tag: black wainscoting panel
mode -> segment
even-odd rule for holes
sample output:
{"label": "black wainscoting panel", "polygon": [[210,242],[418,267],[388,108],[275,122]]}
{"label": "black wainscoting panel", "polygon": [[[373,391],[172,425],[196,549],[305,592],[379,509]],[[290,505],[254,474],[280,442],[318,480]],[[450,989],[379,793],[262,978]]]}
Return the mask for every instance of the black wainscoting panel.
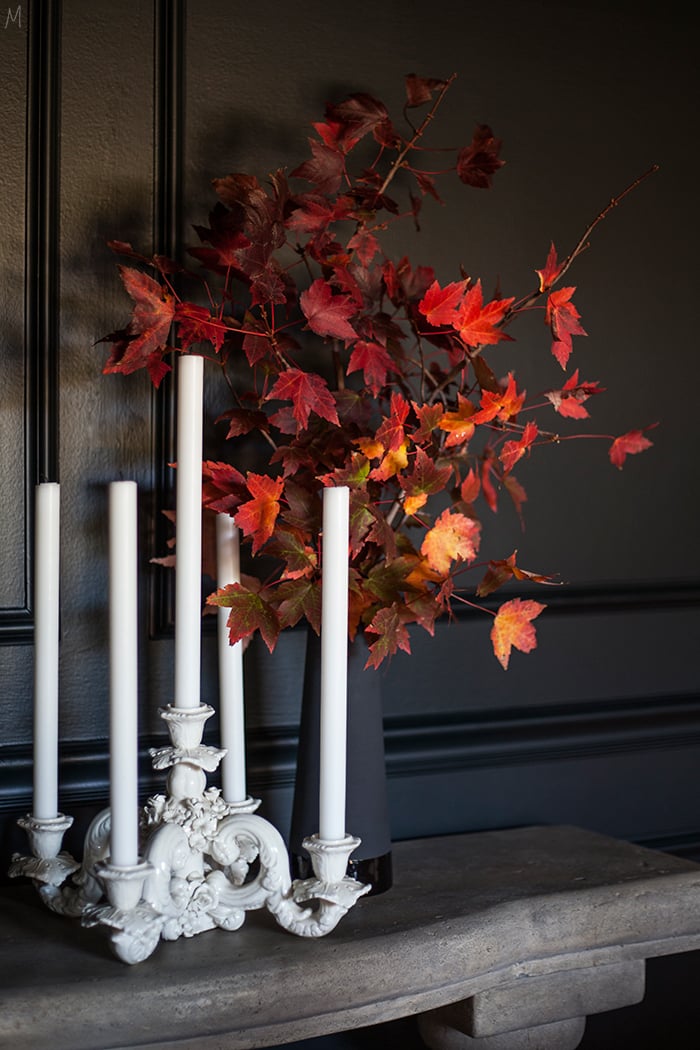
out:
{"label": "black wainscoting panel", "polygon": [[[41,480],[58,480],[58,315],[59,307],[57,222],[59,196],[61,4],[55,0],[9,8],[4,15],[2,45],[12,51],[13,75],[19,77],[18,53],[24,51],[24,88],[12,101],[17,110],[24,103],[26,117],[24,143],[11,142],[12,148],[24,157],[24,183],[22,199],[14,202],[15,213],[25,216],[23,323],[24,415],[23,434],[18,429],[11,449],[4,449],[3,461],[11,471],[23,463],[24,483],[24,502],[13,501],[13,512],[23,517],[24,529],[11,531],[12,538],[24,544],[17,558],[2,559],[5,565],[15,566],[19,558],[24,564],[23,580],[24,602],[0,608],[0,645],[27,642],[33,637],[32,551],[34,486]],[[0,578],[1,587],[14,590],[18,582]],[[10,295],[17,289],[8,281],[6,291]],[[10,332],[9,339],[16,340],[19,332]],[[19,349],[16,345],[11,352],[18,357]],[[12,542],[6,532],[2,542]],[[12,113],[13,126],[18,114]]]}
{"label": "black wainscoting panel", "polygon": [[[700,751],[700,694],[629,701],[554,705],[538,708],[472,712],[468,715],[419,715],[386,719],[385,737],[394,839],[401,839],[520,824],[573,823],[690,856],[700,848],[700,812],[695,784]],[[286,835],[294,780],[298,726],[290,725],[250,733],[248,741],[248,780],[250,793],[263,799],[262,813],[275,820]],[[61,763],[61,808],[68,813],[108,804],[108,740],[65,746]],[[0,817],[7,822],[31,808],[32,753],[26,747],[0,750]],[[162,738],[142,741],[140,760],[142,799],[163,790],[164,778],[150,769],[148,748],[162,746]]]}

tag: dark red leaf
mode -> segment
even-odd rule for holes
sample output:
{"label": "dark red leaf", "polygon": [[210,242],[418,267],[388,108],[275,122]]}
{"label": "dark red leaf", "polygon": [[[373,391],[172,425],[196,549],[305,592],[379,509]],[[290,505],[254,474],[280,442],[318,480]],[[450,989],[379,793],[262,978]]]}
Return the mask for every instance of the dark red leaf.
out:
{"label": "dark red leaf", "polygon": [[431,101],[434,92],[444,86],[446,81],[437,79],[420,77],[414,74],[410,74],[405,77],[406,97],[406,104],[408,108],[419,106]]}
{"label": "dark red leaf", "polygon": [[493,176],[505,163],[499,156],[502,141],[494,137],[491,128],[485,124],[480,124],[476,128],[471,145],[461,150],[458,156],[457,165],[457,172],[462,182],[475,188],[491,188]]}
{"label": "dark red leaf", "polygon": [[357,312],[357,305],[347,296],[334,294],[329,285],[322,278],[318,278],[300,296],[300,305],[310,327],[316,334],[341,339],[348,342],[357,338],[357,334],[347,320]]}
{"label": "dark red leaf", "polygon": [[279,375],[275,384],[267,396],[267,400],[291,400],[294,418],[302,431],[307,428],[311,411],[334,424],[339,425],[335,403],[324,379],[316,374],[297,369],[289,369]]}

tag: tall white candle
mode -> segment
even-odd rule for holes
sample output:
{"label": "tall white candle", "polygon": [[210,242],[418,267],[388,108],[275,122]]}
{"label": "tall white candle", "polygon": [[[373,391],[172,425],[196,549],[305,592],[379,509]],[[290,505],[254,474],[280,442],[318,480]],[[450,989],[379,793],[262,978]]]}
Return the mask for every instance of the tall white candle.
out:
{"label": "tall white candle", "polygon": [[[229,609],[220,606],[217,612],[221,747],[227,750],[221,764],[222,790],[225,802],[242,802],[247,798],[246,783],[244,704],[242,641],[230,646],[227,624]],[[217,583],[220,588],[240,581],[240,556],[239,531],[230,515],[218,514],[216,520],[217,558]]]}
{"label": "tall white candle", "polygon": [[200,703],[202,580],[201,556],[202,486],[203,360],[199,356],[180,356],[178,365],[177,451],[176,484],[176,519],[175,680],[174,707],[183,709],[199,707]]}
{"label": "tall white candle", "polygon": [[138,863],[138,741],[137,716],[138,670],[137,529],[137,484],[132,481],[112,482],[109,487],[109,557],[110,723],[110,800],[111,808],[110,859],[114,866],[127,867]]}
{"label": "tall white candle", "polygon": [[58,816],[58,674],[59,652],[59,545],[60,523],[60,487],[57,482],[37,484],[35,492],[34,614],[35,618],[34,673],[34,750],[33,781],[33,817],[40,819],[52,819]]}
{"label": "tall white candle", "polygon": [[319,838],[327,840],[337,840],[345,837],[347,705],[348,590],[349,564],[349,489],[343,486],[323,489],[322,554],[321,680],[319,826]]}

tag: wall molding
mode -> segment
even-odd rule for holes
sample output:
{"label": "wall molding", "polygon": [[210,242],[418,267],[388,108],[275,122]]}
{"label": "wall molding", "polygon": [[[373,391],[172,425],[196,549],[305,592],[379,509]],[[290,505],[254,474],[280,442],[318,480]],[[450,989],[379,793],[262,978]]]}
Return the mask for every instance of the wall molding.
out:
{"label": "wall molding", "polygon": [[[184,109],[186,11],[184,0],[155,0],[154,35],[154,161],[153,240],[155,252],[177,258],[181,251]],[[151,549],[153,557],[161,557],[166,551],[171,528],[160,510],[174,506],[174,470],[170,465],[176,460],[176,375],[172,371],[163,380],[158,390],[152,391],[151,412],[151,443],[153,496]],[[153,568],[149,574],[149,630],[152,638],[171,636],[174,628],[174,574]]]}
{"label": "wall molding", "polygon": [[[517,597],[546,601],[547,615],[594,614],[609,612],[638,611],[691,607],[700,605],[700,579],[662,580],[605,581],[579,585],[564,585],[560,587],[525,587],[517,590]],[[488,608],[497,608],[509,595],[507,587],[479,600],[479,604]],[[454,613],[456,619],[467,619],[474,614],[469,608],[456,602]]]}
{"label": "wall molding", "polygon": [[[618,701],[608,700],[494,711],[390,717],[384,721],[388,778],[429,776],[484,767],[497,767],[570,760],[587,757],[700,746],[700,694]],[[109,795],[109,740],[66,743],[62,750],[60,770],[62,805],[107,802]],[[248,776],[253,794],[293,786],[298,738],[296,724],[248,733]],[[0,748],[0,812],[22,812],[31,806],[32,762],[31,744]],[[150,769],[149,748],[162,746],[162,736],[141,740],[139,765],[141,795],[163,790],[163,777]]]}
{"label": "wall molding", "polygon": [[24,444],[25,480],[24,530],[25,600],[23,607],[0,608],[0,644],[26,643],[33,639],[32,589],[33,583],[34,487],[39,480],[58,480],[58,362],[59,318],[58,255],[61,70],[61,6],[58,0],[48,0],[32,7],[27,36],[25,214],[24,305],[24,363],[25,369]]}

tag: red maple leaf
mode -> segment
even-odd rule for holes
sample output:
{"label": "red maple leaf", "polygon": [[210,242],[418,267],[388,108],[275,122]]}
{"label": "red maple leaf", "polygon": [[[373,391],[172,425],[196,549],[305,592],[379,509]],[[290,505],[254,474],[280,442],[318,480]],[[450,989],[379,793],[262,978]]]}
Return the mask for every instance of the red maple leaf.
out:
{"label": "red maple leaf", "polygon": [[157,391],[163,378],[172,370],[170,365],[165,362],[160,352],[156,351],[148,357],[146,367],[153,385]]}
{"label": "red maple leaf", "polygon": [[442,88],[446,82],[440,79],[420,77],[414,74],[410,74],[405,77],[406,99],[406,104],[407,108],[417,107],[430,101],[435,90]]}
{"label": "red maple leaf", "polygon": [[442,288],[437,280],[432,283],[419,303],[418,308],[432,326],[437,327],[444,325],[459,327],[455,324],[458,309],[462,303],[469,284],[468,279],[457,282],[453,282]]}
{"label": "red maple leaf", "polygon": [[522,512],[522,504],[527,501],[527,495],[524,488],[511,472],[504,477],[503,482],[506,491],[510,497],[514,505],[516,511],[521,520],[521,524],[524,529],[524,524]]}
{"label": "red maple leaf", "polygon": [[464,342],[471,347],[495,344],[502,340],[511,340],[511,337],[498,327],[515,298],[493,300],[484,306],[481,283],[479,279],[475,285],[468,290],[458,311],[454,324]]}
{"label": "red maple leaf", "polygon": [[468,505],[472,504],[478,496],[480,491],[481,485],[479,477],[473,468],[470,468],[469,472],[460,485],[460,499]]}
{"label": "red maple leaf", "polygon": [[579,382],[579,373],[578,368],[560,390],[553,390],[545,392],[545,396],[551,403],[557,412],[563,416],[570,418],[588,418],[589,414],[583,403],[592,395],[604,392],[604,388],[600,387],[598,381],[588,382]]}
{"label": "red maple leaf", "polygon": [[508,559],[490,561],[488,569],[477,589],[476,593],[479,598],[487,596],[512,579],[533,581],[538,583],[556,585],[552,577],[521,569],[516,563],[516,551],[511,555]]}
{"label": "red maple leaf", "polygon": [[309,326],[316,334],[341,339],[347,342],[357,339],[357,334],[347,320],[357,312],[357,306],[348,295],[335,295],[325,280],[318,278],[300,296],[300,304]]}
{"label": "red maple leaf", "polygon": [[362,370],[365,382],[370,388],[375,398],[386,382],[387,372],[396,372],[396,367],[392,359],[384,347],[375,342],[358,340],[351,353],[347,368],[347,373]]}
{"label": "red maple leaf", "polygon": [[209,342],[218,353],[224,341],[227,330],[224,324],[211,314],[208,309],[190,302],[177,303],[175,311],[175,319],[179,326],[179,337],[181,348],[186,351],[193,343]]}
{"label": "red maple leaf", "polygon": [[644,436],[642,430],[638,429],[626,433],[618,437],[614,440],[609,452],[610,462],[621,470],[627,455],[640,453],[654,444]]}
{"label": "red maple leaf", "polygon": [[216,461],[204,461],[202,465],[202,472],[204,483],[203,499],[205,506],[218,512],[231,512],[243,502],[248,494],[244,476],[230,464]]}
{"label": "red maple leaf", "polygon": [[273,387],[267,395],[266,400],[291,400],[293,416],[301,430],[306,429],[311,411],[334,424],[340,425],[334,400],[324,379],[314,373],[308,373],[300,369],[291,368],[281,373]]}
{"label": "red maple leaf", "polygon": [[545,323],[549,325],[553,338],[552,353],[562,368],[566,368],[567,363],[572,350],[572,335],[588,335],[579,322],[580,315],[571,300],[572,295],[576,291],[576,287],[567,287],[550,292],[545,312]]}
{"label": "red maple leaf", "polygon": [[256,429],[266,433],[269,431],[267,416],[262,411],[251,409],[235,408],[222,413],[215,422],[229,421],[229,428],[226,435],[227,439],[244,435]]}
{"label": "red maple leaf", "polygon": [[271,342],[269,334],[258,333],[262,323],[255,319],[250,312],[246,312],[244,320],[247,330],[243,338],[242,346],[249,364],[251,368],[270,354],[271,348]]}
{"label": "red maple leaf", "polygon": [[481,486],[484,497],[490,509],[495,513],[497,512],[497,492],[492,480],[492,474],[495,473],[495,457],[492,449],[487,447],[484,451],[481,469]]}
{"label": "red maple leaf", "polygon": [[211,248],[193,247],[187,249],[189,255],[199,260],[203,267],[225,275],[229,269],[240,271],[239,251],[249,247],[251,242],[241,231],[241,226],[244,216],[243,210],[237,207],[232,212],[219,201],[209,214],[209,227],[195,224],[194,229],[203,244],[210,244]]}
{"label": "red maple leaf", "polygon": [[539,277],[539,289],[541,293],[548,291],[551,286],[556,280],[562,268],[557,259],[557,253],[554,244],[551,243],[545,266],[542,270],[535,270]]}
{"label": "red maple leaf", "polygon": [[309,194],[297,199],[301,202],[291,213],[285,224],[288,228],[304,233],[317,233],[326,229],[335,217],[335,211],[333,205],[324,197]]}
{"label": "red maple leaf", "polygon": [[459,152],[457,162],[457,170],[459,178],[466,184],[478,188],[491,188],[493,175],[506,163],[498,157],[502,141],[494,137],[491,128],[485,124],[478,124],[474,133],[472,143]]}
{"label": "red maple leaf", "polygon": [[312,157],[293,170],[291,176],[303,179],[314,184],[320,193],[331,195],[337,192],[342,180],[344,169],[344,158],[338,149],[313,139],[309,139]]}
{"label": "red maple leaf", "polygon": [[114,343],[114,350],[104,367],[104,373],[120,372],[128,375],[140,368],[152,365],[152,355],[162,352],[166,346],[175,311],[173,299],[160,284],[139,270],[121,265],[119,271],[125,288],[135,304],[130,322],[126,330],[105,338]]}
{"label": "red maple leaf", "polygon": [[410,408],[409,403],[398,393],[392,392],[390,400],[390,417],[384,420],[376,432],[376,438],[389,452],[396,452],[405,444],[404,424]]}
{"label": "red maple leaf", "polygon": [[368,267],[374,257],[380,249],[380,244],[376,237],[365,229],[360,229],[348,242],[347,247],[354,250],[363,266]]}
{"label": "red maple leaf", "polygon": [[516,383],[513,374],[509,372],[505,389],[499,387],[497,391],[483,390],[480,402],[480,408],[472,415],[472,423],[478,424],[497,419],[502,422],[515,418],[522,408],[526,395],[526,391],[518,392]]}
{"label": "red maple leaf", "polygon": [[528,421],[525,426],[521,437],[518,441],[510,440],[505,442],[499,457],[503,465],[505,473],[509,473],[533,443],[538,433],[538,428],[535,422]]}
{"label": "red maple leaf", "polygon": [[321,140],[330,148],[340,152],[342,146],[342,139],[344,128],[342,123],[338,121],[327,120],[324,122],[314,122],[312,125]]}
{"label": "red maple leaf", "polygon": [[452,561],[468,561],[474,558],[478,550],[480,535],[480,523],[461,514],[452,512],[448,507],[440,516],[426,535],[421,546],[421,553],[427,560],[431,568],[442,575],[448,575]]}
{"label": "red maple leaf", "polygon": [[527,654],[537,646],[536,632],[532,622],[547,606],[532,600],[522,600],[517,598],[506,602],[500,606],[497,612],[491,632],[491,637],[494,653],[503,667],[507,670],[512,646]]}
{"label": "red maple leaf", "polygon": [[365,135],[371,132],[376,135],[383,126],[390,126],[388,112],[383,103],[366,93],[354,93],[340,103],[328,105],[326,109],[326,117],[331,121],[339,124],[344,128],[339,137],[342,143],[353,145]]}
{"label": "red maple leaf", "polygon": [[284,486],[283,479],[248,472],[246,480],[248,490],[252,498],[239,506],[235,516],[235,522],[245,535],[253,538],[252,554],[255,554],[267,541],[273,533],[275,523],[280,510],[279,500]]}

